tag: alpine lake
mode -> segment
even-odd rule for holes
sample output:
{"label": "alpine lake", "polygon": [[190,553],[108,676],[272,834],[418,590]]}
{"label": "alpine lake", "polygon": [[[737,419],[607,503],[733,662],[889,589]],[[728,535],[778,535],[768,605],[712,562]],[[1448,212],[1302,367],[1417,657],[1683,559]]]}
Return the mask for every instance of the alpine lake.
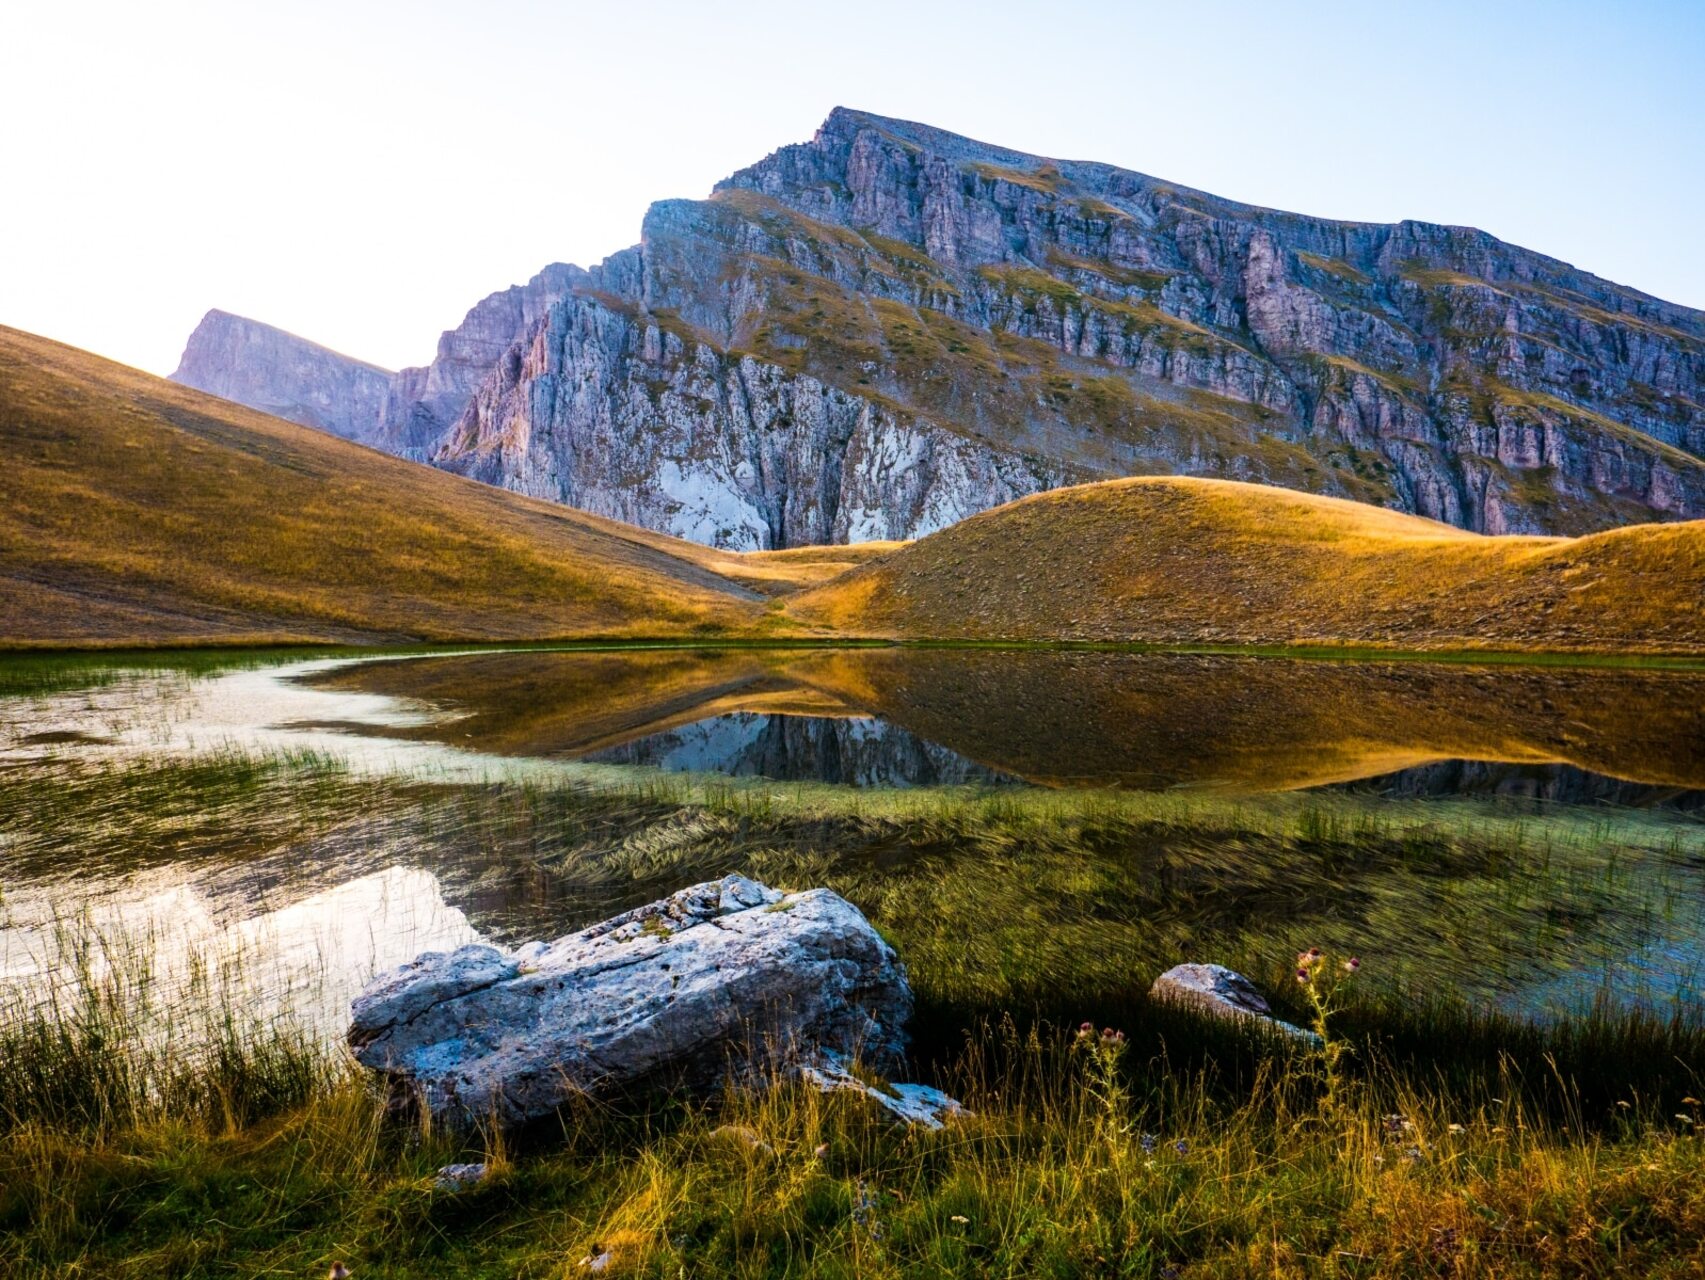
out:
{"label": "alpine lake", "polygon": [[1274,988],[1310,944],[1361,957],[1370,986],[1398,998],[1446,999],[1537,1023],[1614,1008],[1696,1020],[1705,1006],[1705,666],[1017,648],[579,646],[446,652],[217,651],[145,655],[14,656],[0,665],[0,1009],[9,1019],[68,1015],[91,1000],[122,1002],[163,1035],[239,1015],[337,1040],[353,995],[375,974],[428,950],[556,936],[691,883],[737,870],[782,887],[831,886],[859,905],[901,952],[922,1002],[943,1026],[1020,1009],[1071,1026],[1082,1011],[1113,1011],[1172,963],[1219,960]]}

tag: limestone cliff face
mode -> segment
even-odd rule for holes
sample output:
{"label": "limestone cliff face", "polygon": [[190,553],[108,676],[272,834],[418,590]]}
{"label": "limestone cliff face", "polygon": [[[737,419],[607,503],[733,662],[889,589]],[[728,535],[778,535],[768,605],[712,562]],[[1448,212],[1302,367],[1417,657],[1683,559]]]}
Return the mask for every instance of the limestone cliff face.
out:
{"label": "limestone cliff face", "polygon": [[425,460],[438,448],[443,435],[460,417],[475,392],[491,374],[508,348],[529,333],[554,303],[568,296],[574,287],[586,281],[586,272],[569,264],[552,264],[525,284],[491,294],[470,310],[460,326],[442,334],[434,360],[428,366],[403,370],[392,382],[382,413],[382,426],[373,443],[401,456]]}
{"label": "limestone cliff face", "polygon": [[1651,298],[1468,228],[1331,222],[1245,206],[1102,164],[1043,160],[910,123],[837,109],[810,143],[786,147],[725,181],[708,201],[662,201],[647,214],[640,243],[587,272],[561,267],[477,307],[430,368],[397,374],[381,411],[378,444],[491,482],[726,547],[919,535],[988,506],[1061,482],[1169,471],[1256,480],[1373,501],[1487,532],[1580,532],[1632,521],[1705,517],[1705,314]]}
{"label": "limestone cliff face", "polygon": [[558,304],[522,345],[512,346],[432,460],[481,480],[720,547],[765,548],[920,536],[999,503],[1063,482],[1065,470],[984,446],[962,435],[759,359],[695,340],[590,297]]}
{"label": "limestone cliff face", "polygon": [[588,277],[578,267],[553,263],[525,284],[491,294],[470,310],[460,326],[443,334],[431,365],[392,372],[343,355],[273,327],[215,309],[207,313],[192,335],[171,380],[400,455],[424,460],[464,411],[475,389],[489,376],[506,348],[527,334],[550,307]]}
{"label": "limestone cliff face", "polygon": [[392,374],[268,325],[213,309],[198,324],[171,379],[281,417],[363,442],[370,440],[381,423]]}

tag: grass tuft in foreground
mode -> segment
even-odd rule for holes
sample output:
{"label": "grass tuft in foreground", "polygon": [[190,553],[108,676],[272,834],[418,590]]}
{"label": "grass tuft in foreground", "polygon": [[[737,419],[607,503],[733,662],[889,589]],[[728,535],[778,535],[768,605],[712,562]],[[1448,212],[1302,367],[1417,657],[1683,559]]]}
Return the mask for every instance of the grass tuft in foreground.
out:
{"label": "grass tuft in foreground", "polygon": [[[144,875],[287,861],[308,887],[399,859],[428,866],[445,893],[506,939],[562,930],[694,880],[738,869],[781,884],[829,883],[864,908],[907,960],[920,1001],[915,1072],[966,1101],[974,1114],[938,1134],[896,1130],[860,1104],[797,1090],[578,1106],[530,1133],[466,1142],[385,1121],[382,1100],[322,1032],[255,1017],[230,971],[172,986],[153,956],[76,918],[64,922],[55,1003],[0,1007],[0,1273],[171,1276],[322,1273],[339,1258],[362,1280],[386,1276],[573,1277],[607,1254],[604,1274],[647,1276],[1398,1276],[1695,1274],[1705,1267],[1705,1026],[1604,1004],[1576,1018],[1534,1023],[1475,1001],[1463,983],[1483,969],[1492,985],[1580,946],[1592,930],[1623,944],[1694,909],[1698,825],[1664,815],[1590,814],[1323,796],[1238,801],[1215,796],[959,791],[892,793],[681,778],[598,786],[459,786],[360,779],[321,759],[223,755],[198,760],[11,771],[0,778],[9,911],[72,866]],[[1293,1021],[1310,1017],[1310,989],[1295,981],[1298,946],[1362,954],[1356,982],[1328,997],[1334,1062],[1145,999],[1152,974],[1179,959],[1220,959],[1251,972]],[[434,1170],[462,1159],[488,1160],[495,1175],[464,1194],[436,1189]]]}
{"label": "grass tuft in foreground", "polygon": [[[1147,1034],[1073,1034],[1003,1022],[977,1027],[940,1078],[973,1112],[939,1133],[894,1128],[867,1106],[791,1086],[625,1108],[585,1103],[510,1144],[477,1138],[470,1145],[384,1120],[383,1102],[353,1070],[308,1047],[261,1038],[231,1042],[187,1074],[81,1023],[39,1046],[20,1075],[16,1028],[0,1038],[0,1266],[10,1273],[163,1276],[313,1272],[341,1258],[360,1276],[568,1277],[592,1273],[634,1276],[1356,1276],[1693,1274],[1705,1261],[1705,1142],[1697,1100],[1672,1115],[1632,1098],[1606,1129],[1532,1110],[1493,1079],[1468,1092],[1432,1089],[1376,1060],[1345,1059],[1330,1091],[1322,1056],[1240,1037],[1261,1064],[1234,1090],[1210,1067],[1186,1070]],[[456,1159],[485,1159],[492,1174],[470,1192],[438,1190],[433,1171]],[[105,1101],[99,1109],[30,1082],[56,1074],[75,1087],[91,1081]],[[1229,1029],[1182,1023],[1214,1042],[1240,1038]],[[121,1076],[95,1058],[140,1068]]]}

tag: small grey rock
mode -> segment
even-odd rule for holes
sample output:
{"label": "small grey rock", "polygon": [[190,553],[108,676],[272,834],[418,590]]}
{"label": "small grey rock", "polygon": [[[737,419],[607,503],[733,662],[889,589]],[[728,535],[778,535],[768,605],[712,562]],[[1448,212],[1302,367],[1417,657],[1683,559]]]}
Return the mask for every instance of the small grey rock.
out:
{"label": "small grey rock", "polygon": [[488,1166],[482,1162],[452,1164],[441,1167],[435,1175],[434,1184],[437,1190],[452,1191],[460,1191],[472,1188],[486,1179],[488,1172]]}
{"label": "small grey rock", "polygon": [[825,1093],[852,1092],[867,1097],[907,1124],[940,1130],[948,1120],[969,1114],[960,1102],[934,1087],[916,1083],[892,1083],[880,1088],[866,1083],[851,1072],[844,1059],[832,1054],[824,1054],[821,1061],[800,1067],[800,1077]]}
{"label": "small grey rock", "polygon": [[1188,963],[1176,966],[1159,976],[1151,986],[1151,997],[1157,1000],[1190,1007],[1216,1017],[1238,1019],[1261,1024],[1274,1031],[1318,1045],[1320,1039],[1315,1033],[1274,1017],[1266,1000],[1248,978],[1221,965]]}

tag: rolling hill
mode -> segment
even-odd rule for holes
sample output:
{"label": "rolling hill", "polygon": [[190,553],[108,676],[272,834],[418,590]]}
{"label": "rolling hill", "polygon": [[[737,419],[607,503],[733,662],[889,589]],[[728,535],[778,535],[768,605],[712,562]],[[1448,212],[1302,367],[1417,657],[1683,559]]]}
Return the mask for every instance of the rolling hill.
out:
{"label": "rolling hill", "polygon": [[1362,645],[1403,649],[1486,649],[1695,654],[1705,650],[1705,522],[1634,526],[1584,537],[1486,536],[1364,504],[1232,481],[1168,477],[1099,482],[1032,496],[974,517],[795,597],[787,606],[792,618],[852,635],[902,638],[1133,641],[1161,644]]}
{"label": "rolling hill", "polygon": [[[766,565],[495,489],[383,454],[22,332],[0,328],[0,436],[6,451],[5,503],[0,508],[0,643],[45,646],[297,641],[514,640],[589,635],[719,634],[750,627],[764,613],[764,596],[795,571],[788,562]],[[807,580],[826,571],[808,559],[797,569]],[[717,571],[721,564],[753,580],[747,586]]]}
{"label": "rolling hill", "polygon": [[1108,481],[1034,495],[964,521],[915,543],[881,542],[748,553],[719,550],[508,492],[303,427],[15,330],[0,329],[0,435],[8,454],[5,506],[0,509],[0,645],[30,647],[289,642],[515,641],[584,637],[838,636],[946,640],[1088,640],[1125,642],[1677,653],[1705,653],[1705,522],[1635,526],[1583,537],[1486,536],[1362,503],[1239,482],[1168,476]]}

